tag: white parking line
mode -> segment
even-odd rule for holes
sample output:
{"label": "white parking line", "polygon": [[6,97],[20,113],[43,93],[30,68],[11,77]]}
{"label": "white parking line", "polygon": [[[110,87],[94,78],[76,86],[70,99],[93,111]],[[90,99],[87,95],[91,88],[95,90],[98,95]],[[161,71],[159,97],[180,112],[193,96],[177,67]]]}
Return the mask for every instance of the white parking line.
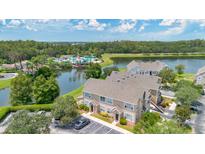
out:
{"label": "white parking line", "polygon": [[110,129],[106,134],[107,134],[113,130],[114,129]]}
{"label": "white parking line", "polygon": [[84,133],[86,129],[92,127],[90,126],[94,125],[94,123],[91,123],[89,124],[80,130],[79,133]]}
{"label": "white parking line", "polygon": [[95,133],[94,134],[104,126],[102,125],[94,131],[91,133]]}
{"label": "white parking line", "polygon": [[133,133],[119,127],[118,127],[106,122],[92,116],[88,114],[84,114],[86,113],[82,114],[82,116],[89,119],[101,124],[113,129],[124,134],[133,134]]}

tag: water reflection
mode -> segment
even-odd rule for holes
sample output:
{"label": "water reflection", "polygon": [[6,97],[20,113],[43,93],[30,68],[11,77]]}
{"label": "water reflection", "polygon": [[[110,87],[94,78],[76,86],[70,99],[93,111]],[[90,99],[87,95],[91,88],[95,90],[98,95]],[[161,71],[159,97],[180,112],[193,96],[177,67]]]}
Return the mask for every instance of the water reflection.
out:
{"label": "water reflection", "polygon": [[[63,72],[57,77],[57,81],[59,85],[60,89],[60,95],[62,95],[71,91],[81,86],[85,81],[85,76],[83,70],[72,69],[65,72]],[[10,92],[9,88],[5,88],[7,89],[0,90],[0,106],[5,106],[9,105],[9,94]]]}

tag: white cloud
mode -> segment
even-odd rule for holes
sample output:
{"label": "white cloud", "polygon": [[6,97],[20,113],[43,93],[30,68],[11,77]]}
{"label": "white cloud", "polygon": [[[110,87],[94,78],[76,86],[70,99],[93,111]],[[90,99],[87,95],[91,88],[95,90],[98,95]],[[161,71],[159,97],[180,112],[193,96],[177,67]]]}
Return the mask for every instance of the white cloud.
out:
{"label": "white cloud", "polygon": [[4,19],[0,19],[0,24],[5,25],[6,25],[6,20]]}
{"label": "white cloud", "polygon": [[100,23],[95,19],[90,19],[88,25],[89,26],[96,28],[96,30],[100,31],[104,30],[107,25],[104,23]]}
{"label": "white cloud", "polygon": [[193,19],[195,20],[190,20],[190,22],[193,22],[199,24],[200,27],[204,28],[205,26],[205,19],[198,19],[200,20]]}
{"label": "white cloud", "polygon": [[175,24],[176,23],[176,19],[166,19],[162,20],[159,24],[161,26],[171,26]]}
{"label": "white cloud", "polygon": [[136,23],[137,25],[137,20],[133,20],[135,19],[131,20],[122,20],[120,21],[120,25],[116,27],[115,27],[111,30],[114,32],[127,32],[135,28]]}
{"label": "white cloud", "polygon": [[23,20],[13,19],[7,24],[7,27],[11,28],[20,26],[22,23],[23,22],[25,22]]}
{"label": "white cloud", "polygon": [[26,25],[26,27],[25,28],[30,31],[36,31],[34,32],[39,31],[37,29],[30,27],[32,26]]}
{"label": "white cloud", "polygon": [[189,20],[175,20],[175,22],[171,24],[176,24],[176,26],[169,28],[166,30],[158,32],[158,34],[163,35],[173,35],[182,34],[180,33],[184,32],[185,29],[187,25],[188,21]]}
{"label": "white cloud", "polygon": [[73,29],[82,30],[93,30],[102,31],[106,28],[104,27],[107,27],[107,24],[98,22],[96,19],[92,19],[88,20],[80,20],[77,24],[77,25],[72,26],[75,28]]}
{"label": "white cloud", "polygon": [[77,25],[74,25],[74,28],[78,30],[83,30],[87,28],[88,26],[87,27],[88,21],[89,20],[80,20]]}
{"label": "white cloud", "polygon": [[145,26],[143,25],[141,25],[138,31],[139,32],[143,31],[145,28]]}
{"label": "white cloud", "polygon": [[36,20],[32,20],[35,21],[37,23],[43,23],[44,24],[49,22],[53,20],[49,19],[38,19]]}

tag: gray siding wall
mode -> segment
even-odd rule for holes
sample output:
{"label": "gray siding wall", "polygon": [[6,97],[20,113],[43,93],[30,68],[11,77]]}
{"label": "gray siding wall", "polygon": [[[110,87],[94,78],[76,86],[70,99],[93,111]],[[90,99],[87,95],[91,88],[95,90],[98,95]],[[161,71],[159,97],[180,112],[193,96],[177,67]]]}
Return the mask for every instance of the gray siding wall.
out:
{"label": "gray siding wall", "polygon": [[90,92],[91,96],[90,98],[85,98],[85,100],[88,100],[98,102],[101,106],[105,106],[106,105],[108,107],[112,108],[116,106],[117,107],[121,109],[123,113],[124,112],[127,112],[135,116],[135,119],[139,119],[140,115],[141,117],[142,105],[143,107],[142,103],[143,105],[142,101],[139,101],[138,105],[131,104],[134,105],[134,109],[132,110],[125,108],[125,103],[132,104],[128,102],[125,102],[117,100],[113,100],[112,106],[111,104],[109,104],[100,102],[100,96],[99,96],[95,94],[91,94]]}

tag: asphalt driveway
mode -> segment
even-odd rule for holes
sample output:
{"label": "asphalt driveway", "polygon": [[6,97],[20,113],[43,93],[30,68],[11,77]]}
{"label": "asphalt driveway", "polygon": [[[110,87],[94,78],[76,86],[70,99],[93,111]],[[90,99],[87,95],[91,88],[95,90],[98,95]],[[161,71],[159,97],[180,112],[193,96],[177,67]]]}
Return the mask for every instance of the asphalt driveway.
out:
{"label": "asphalt driveway", "polygon": [[51,124],[50,129],[51,130],[50,133],[53,134],[120,134],[122,133],[109,127],[99,123],[92,120],[90,120],[90,124],[89,124],[83,128],[79,130],[77,130],[73,128],[65,128],[55,127],[54,124]]}

